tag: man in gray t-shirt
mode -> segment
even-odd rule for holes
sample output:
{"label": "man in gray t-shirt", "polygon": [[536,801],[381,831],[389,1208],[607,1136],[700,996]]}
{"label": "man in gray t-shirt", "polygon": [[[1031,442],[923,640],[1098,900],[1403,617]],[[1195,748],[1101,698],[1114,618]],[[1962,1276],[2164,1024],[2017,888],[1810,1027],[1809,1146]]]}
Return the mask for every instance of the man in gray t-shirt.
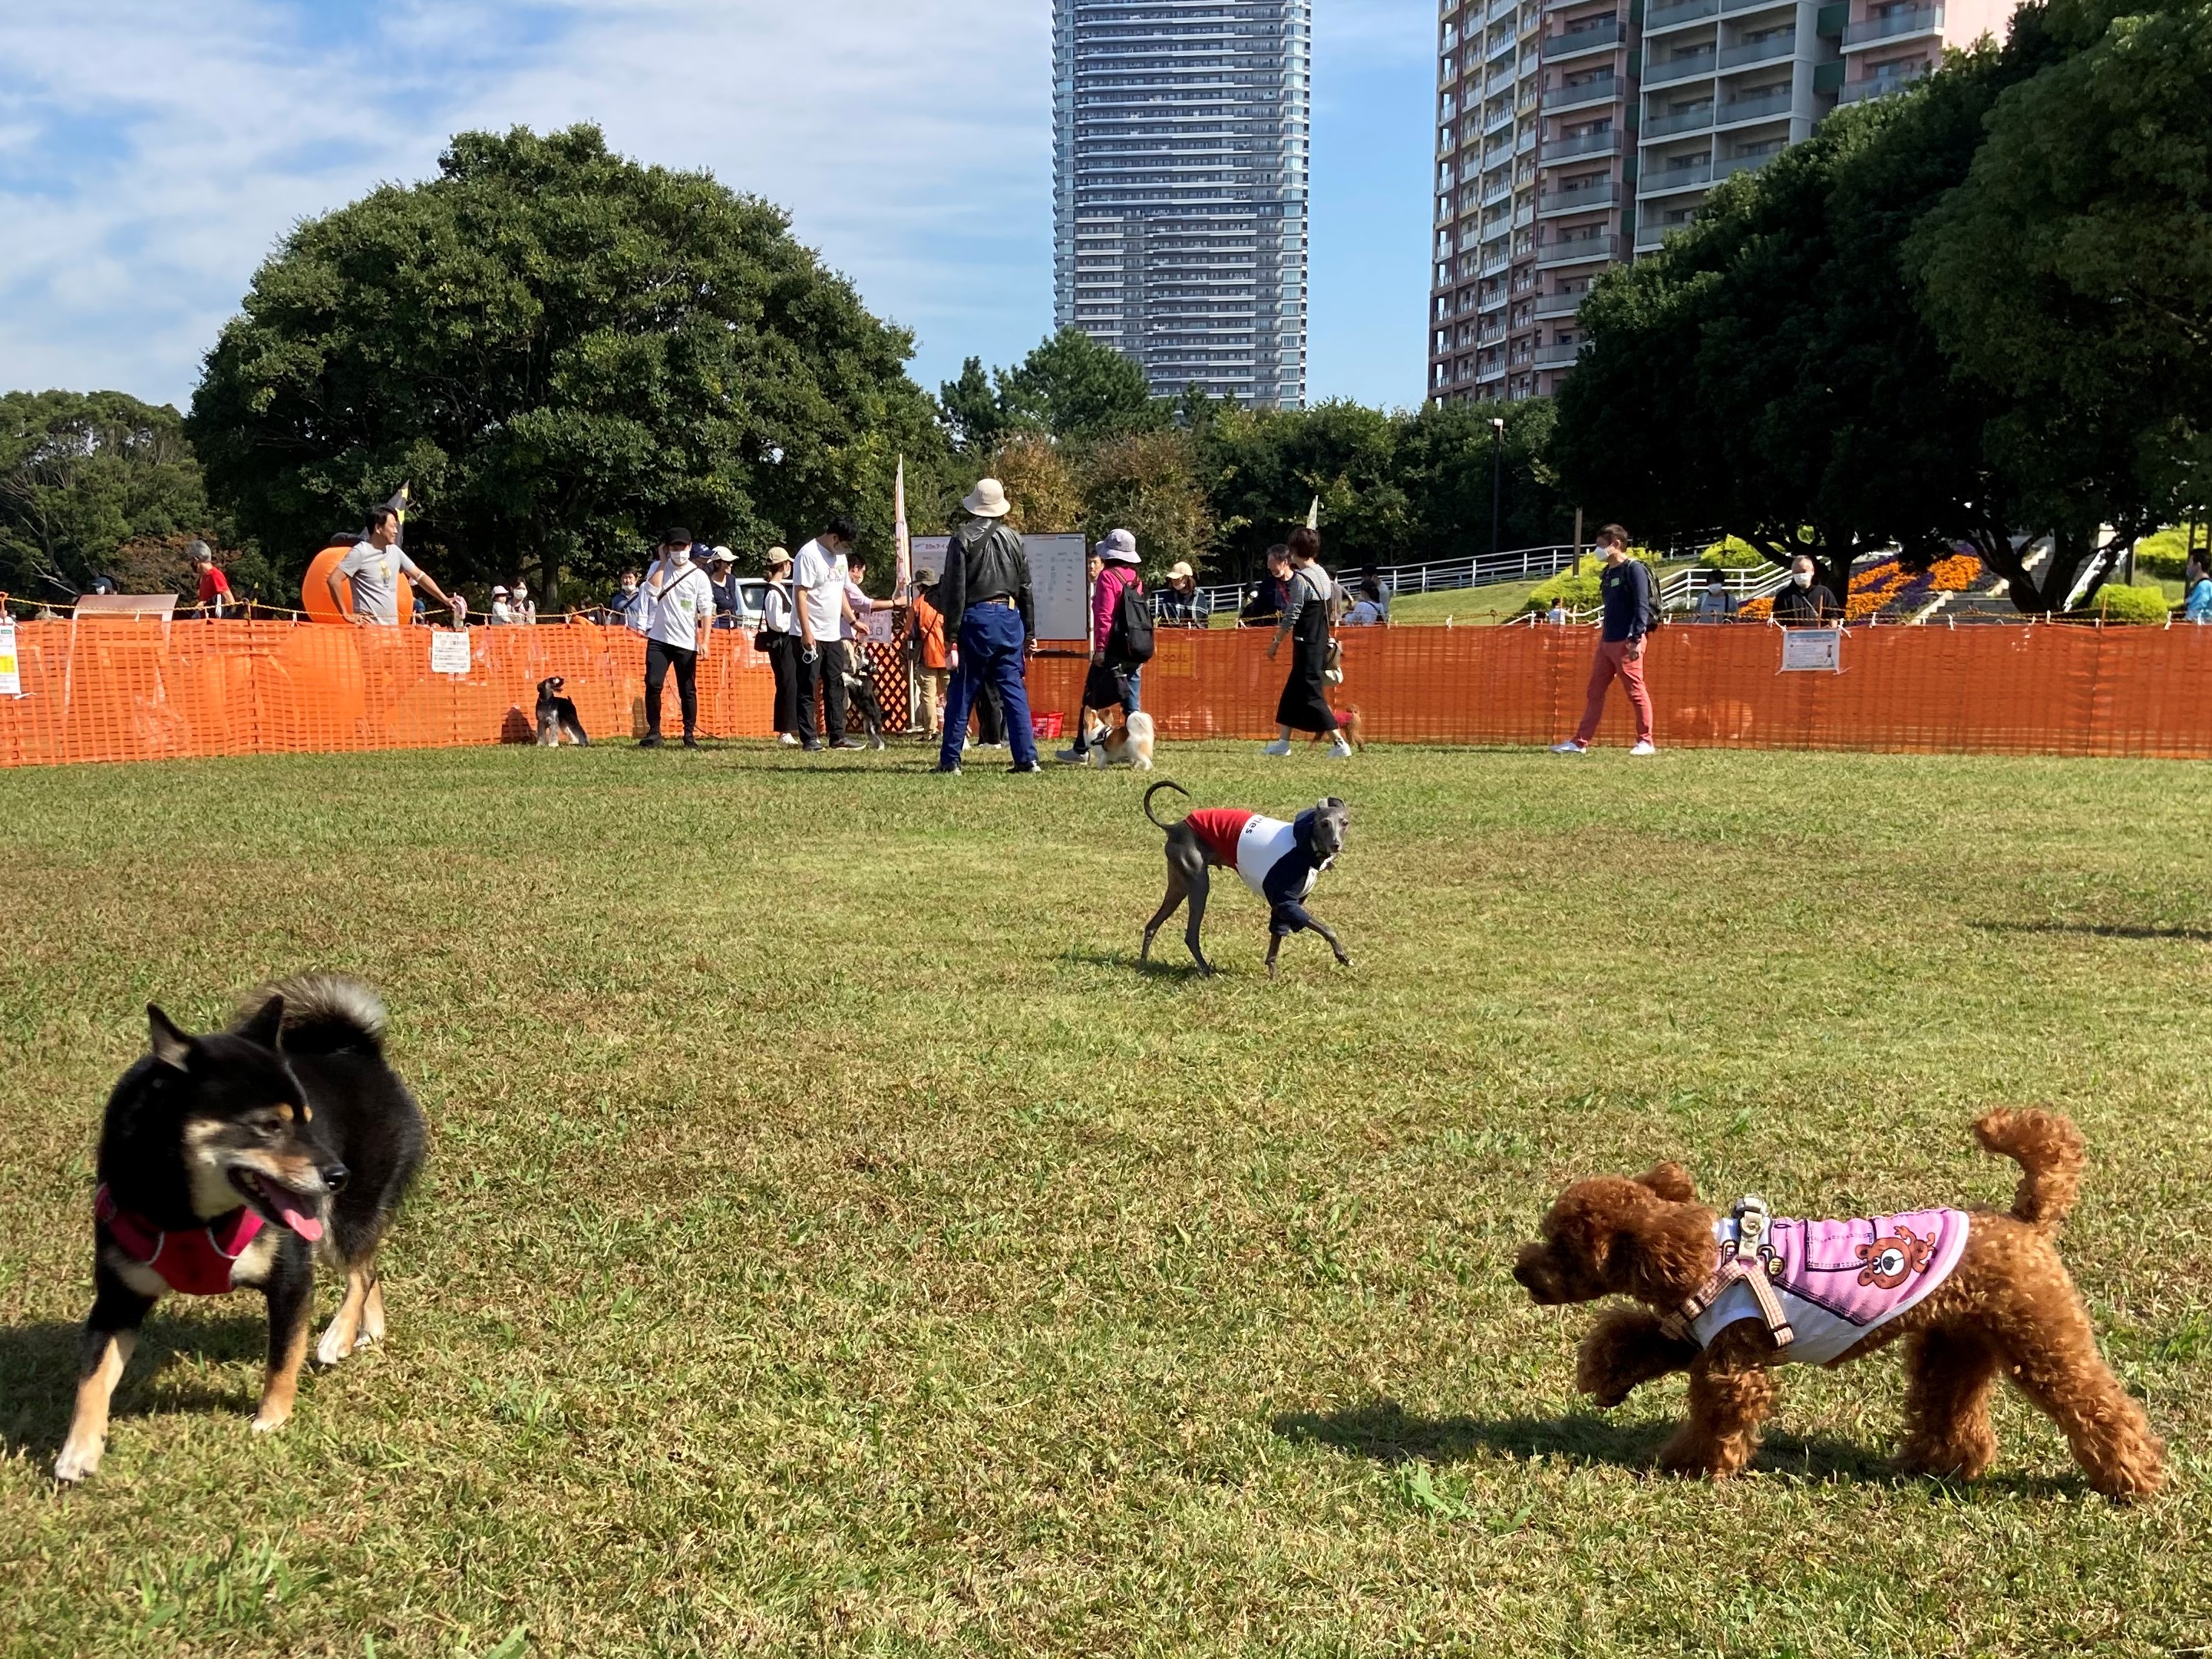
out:
{"label": "man in gray t-shirt", "polygon": [[387,507],[372,509],[370,526],[366,536],[332,571],[328,580],[331,598],[343,611],[346,607],[340,586],[341,578],[349,584],[354,622],[358,625],[398,626],[398,580],[403,574],[441,605],[452,610],[453,603],[397,543],[398,523],[397,513]]}

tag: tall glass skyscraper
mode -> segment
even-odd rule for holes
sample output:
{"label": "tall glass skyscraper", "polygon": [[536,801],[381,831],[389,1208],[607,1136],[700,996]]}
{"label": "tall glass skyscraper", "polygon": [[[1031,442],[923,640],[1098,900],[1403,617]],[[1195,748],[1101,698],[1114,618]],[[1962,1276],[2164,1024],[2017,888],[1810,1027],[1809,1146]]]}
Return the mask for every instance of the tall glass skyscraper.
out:
{"label": "tall glass skyscraper", "polygon": [[1253,405],[1299,407],[1305,397],[1311,0],[1055,0],[1055,315],[1058,326],[1076,326],[1139,362],[1157,395],[1178,395],[1192,384]]}

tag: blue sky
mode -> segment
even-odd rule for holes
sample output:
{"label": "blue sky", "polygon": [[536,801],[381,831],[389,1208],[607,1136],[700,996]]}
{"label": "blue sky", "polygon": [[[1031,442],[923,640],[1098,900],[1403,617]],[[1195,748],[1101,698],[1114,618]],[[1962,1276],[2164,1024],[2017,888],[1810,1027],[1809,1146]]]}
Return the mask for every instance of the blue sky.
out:
{"label": "blue sky", "polygon": [[[453,131],[598,120],[623,152],[665,165],[699,168],[787,208],[799,236],[855,281],[871,307],[916,331],[915,378],[933,388],[972,353],[994,364],[1017,359],[1050,327],[1049,0],[88,0],[73,6],[0,6],[0,388],[112,388],[183,405],[207,349],[261,261],[289,228],[384,182],[427,177]],[[1316,0],[1311,395],[1411,404],[1423,389],[1434,10],[1430,0]]]}

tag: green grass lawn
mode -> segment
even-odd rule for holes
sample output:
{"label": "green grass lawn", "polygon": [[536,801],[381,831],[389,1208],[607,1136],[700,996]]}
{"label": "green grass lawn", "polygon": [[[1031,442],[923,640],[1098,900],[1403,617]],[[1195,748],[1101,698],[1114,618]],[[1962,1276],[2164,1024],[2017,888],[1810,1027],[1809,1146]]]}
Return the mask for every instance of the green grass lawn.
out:
{"label": "green grass lawn", "polygon": [[[918,750],[803,761],[753,745],[643,756],[627,747],[264,759],[0,774],[6,950],[0,1032],[0,1655],[784,1654],[2164,1655],[2212,1644],[2212,1255],[2205,1004],[2212,991],[2211,773],[2180,764],[1704,753],[1568,762],[1522,751],[1379,750],[1346,765],[1170,746],[1163,767],[1210,801],[1289,811],[1333,787],[1354,804],[1352,844],[1316,898],[1356,958],[1348,973],[1300,938],[1269,985],[1258,902],[1224,884],[1208,930],[1218,979],[1134,963],[1162,865],[1129,775],[923,776]],[[1836,1373],[1794,1370],[1755,1474],[1717,1491],[1647,1471],[1682,1399],[1679,1378],[1601,1416],[1571,1392],[1571,1353],[1590,1310],[1533,1309],[1508,1277],[1512,1252],[1565,1180],[1680,1157],[1713,1198],[1759,1188],[1785,1214],[2008,1201],[2014,1172],[1972,1149],[1968,1120],[1996,1102],[2063,1106],[2089,1135],[2094,1174],[2064,1246],[2112,1360],[2171,1445],[2172,1489],[2131,1510],[2089,1494],[2052,1428],[2007,1395],[1997,1471],[1971,1489],[1889,1474],[1900,1389],[1893,1352]],[[290,1426],[256,1438],[259,1299],[163,1304],[120,1391],[105,1468],[82,1490],[52,1486],[87,1293],[91,1156],[104,1092],[143,1044],[144,1001],[204,1027],[257,979],[312,967],[351,970],[386,990],[392,1052],[432,1117],[433,1160],[386,1255],[390,1342],[306,1382]]]}

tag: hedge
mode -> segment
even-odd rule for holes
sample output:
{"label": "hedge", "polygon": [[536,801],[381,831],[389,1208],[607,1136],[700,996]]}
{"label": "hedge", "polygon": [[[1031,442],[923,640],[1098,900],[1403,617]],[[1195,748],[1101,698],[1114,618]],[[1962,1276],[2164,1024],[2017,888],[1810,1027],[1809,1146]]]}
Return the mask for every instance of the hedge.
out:
{"label": "hedge", "polygon": [[2170,610],[2162,591],[2154,588],[2108,585],[2099,589],[2089,607],[2107,624],[2163,625],[2169,620]]}

